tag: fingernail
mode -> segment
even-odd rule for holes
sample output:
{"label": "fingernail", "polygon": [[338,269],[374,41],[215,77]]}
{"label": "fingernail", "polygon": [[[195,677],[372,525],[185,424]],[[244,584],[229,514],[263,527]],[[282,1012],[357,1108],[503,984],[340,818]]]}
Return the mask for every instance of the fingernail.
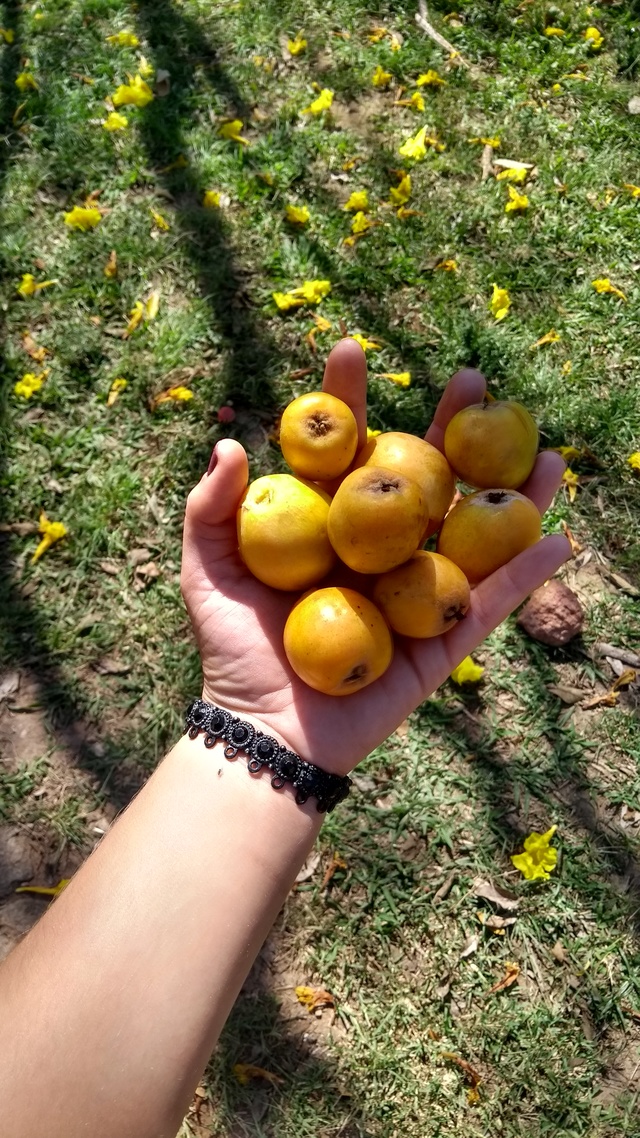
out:
{"label": "fingernail", "polygon": [[217,447],[217,443],[213,449],[209,463],[207,471],[207,475],[211,475],[215,468],[218,460]]}

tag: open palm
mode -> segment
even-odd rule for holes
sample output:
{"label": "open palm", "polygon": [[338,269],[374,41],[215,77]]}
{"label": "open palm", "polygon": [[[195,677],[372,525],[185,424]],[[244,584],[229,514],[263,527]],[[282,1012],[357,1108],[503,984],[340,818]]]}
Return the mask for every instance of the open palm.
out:
{"label": "open palm", "polygon": [[[446,679],[454,667],[486,637],[530,592],[552,575],[569,555],[569,543],[560,535],[552,535],[525,551],[474,589],[468,616],[445,635],[427,640],[396,639],[395,658],[386,673],[372,685],[347,697],[331,697],[312,690],[292,673],[282,647],[283,628],[297,594],[279,593],[256,580],[241,562],[237,549],[236,510],[249,478],[245,451],[235,440],[222,440],[216,448],[217,463],[188,496],[183,543],[182,590],[200,650],[204,675],[203,698],[239,715],[277,737],[300,756],[335,774],[346,774]],[[322,388],[349,403],[358,423],[360,445],[366,438],[366,361],[358,343],[345,338],[333,350],[327,362]],[[452,378],[441,399],[426,439],[442,450],[444,430],[452,415],[466,405],[482,401],[486,383],[478,371],[464,370]],[[539,455],[532,475],[523,489],[543,514],[558,487],[565,464],[558,454],[548,451]]]}

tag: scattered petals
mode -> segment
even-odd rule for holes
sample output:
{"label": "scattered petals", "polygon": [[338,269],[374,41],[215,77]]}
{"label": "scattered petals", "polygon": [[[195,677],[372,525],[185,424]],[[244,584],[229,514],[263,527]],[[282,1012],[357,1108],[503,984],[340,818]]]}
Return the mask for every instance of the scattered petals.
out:
{"label": "scattered petals", "polygon": [[314,314],[313,318],[316,328],[320,332],[326,332],[332,329],[332,325],[330,321],[318,314]]}
{"label": "scattered petals", "polygon": [[398,100],[394,105],[401,106],[406,106],[418,111],[419,113],[424,112],[425,108],[425,102],[423,97],[419,91],[415,91],[408,100]]}
{"label": "scattered petals", "polygon": [[304,52],[307,47],[307,41],[304,37],[303,32],[299,30],[296,34],[294,38],[287,41],[287,47],[289,52],[292,56],[296,56]]}
{"label": "scattered petals", "polygon": [[248,139],[244,138],[241,133],[243,126],[243,121],[236,119],[229,122],[222,124],[218,133],[224,139],[234,141],[246,146],[250,146],[251,144]]}
{"label": "scattered petals", "polygon": [[422,160],[426,154],[426,134],[427,130],[426,126],[420,129],[416,135],[407,139],[399,148],[399,153],[403,156],[417,160]]}
{"label": "scattered petals", "polygon": [[59,282],[55,279],[37,283],[33,275],[29,273],[23,274],[20,284],[17,287],[17,292],[25,298],[33,295],[38,292]]}
{"label": "scattered petals", "polygon": [[610,293],[625,301],[628,299],[622,291],[612,284],[609,278],[599,278],[592,281],[592,285],[598,293]]}
{"label": "scattered petals", "polygon": [[118,399],[120,395],[128,385],[128,381],[122,377],[118,377],[113,382],[110,388],[107,398],[106,406],[109,407],[113,406]]}
{"label": "scattered petals", "polygon": [[511,299],[507,289],[500,288],[494,281],[493,286],[493,293],[489,304],[490,310],[496,321],[500,321],[506,317],[511,307]]}
{"label": "scattered petals", "polygon": [[130,105],[142,108],[148,105],[154,98],[153,92],[146,82],[139,73],[135,75],[128,84],[120,85],[111,97],[114,107]]}
{"label": "scattered petals", "polygon": [[446,259],[439,262],[435,267],[434,271],[457,272],[459,267],[458,262],[454,259]]}
{"label": "scattered petals", "polygon": [[514,182],[520,184],[526,181],[528,174],[528,168],[525,166],[515,166],[500,170],[500,171],[496,176],[496,180],[504,180]]}
{"label": "scattered petals", "polygon": [[358,211],[354,216],[351,226],[352,233],[358,235],[367,232],[375,223],[362,211]]}
{"label": "scattered petals", "polygon": [[602,47],[604,40],[602,35],[598,28],[590,26],[584,31],[584,38],[593,50],[598,50]]}
{"label": "scattered petals", "polygon": [[390,187],[389,193],[391,202],[396,205],[401,206],[405,205],[411,196],[411,177],[409,173],[404,173],[397,187]]}
{"label": "scattered petals", "polygon": [[6,43],[10,45],[14,42],[15,36],[13,29],[8,29],[0,28],[0,36],[4,41]]}
{"label": "scattered petals", "polygon": [[294,225],[305,226],[310,220],[310,212],[306,206],[297,206],[293,204],[287,204],[285,207],[285,216],[287,221]]}
{"label": "scattered petals", "polygon": [[499,137],[476,137],[466,140],[471,144],[481,144],[484,146],[489,146],[496,150],[500,146],[501,141]]}
{"label": "scattered petals", "polygon": [[381,430],[372,429],[367,425],[367,441],[380,435],[381,434]]}
{"label": "scattered petals", "polygon": [[75,206],[72,210],[64,214],[64,222],[68,227],[86,231],[94,228],[99,224],[102,219],[101,211],[95,207],[87,207]]}
{"label": "scattered petals", "polygon": [[557,825],[553,825],[545,834],[533,832],[524,840],[524,853],[511,856],[511,860],[516,869],[520,870],[527,880],[541,879],[546,880],[557,863],[557,849],[550,846],[550,842],[557,829]]}
{"label": "scattered petals", "polygon": [[311,1012],[323,1007],[335,1007],[335,997],[328,991],[323,989],[304,986],[296,986],[295,993],[298,1001]]}
{"label": "scattered petals", "polygon": [[22,886],[15,889],[15,893],[27,893],[48,896],[55,898],[64,890],[69,883],[71,879],[61,879],[56,886],[51,887],[33,886]]}
{"label": "scattered petals", "polygon": [[219,191],[209,190],[205,192],[203,199],[203,206],[208,209],[220,208],[221,204],[221,195]]}
{"label": "scattered petals", "polygon": [[160,290],[156,289],[151,292],[144,305],[144,314],[147,321],[153,320],[157,317],[161,295]]}
{"label": "scattered petals", "polygon": [[509,184],[508,189],[510,199],[505,206],[505,212],[507,213],[519,211],[523,211],[529,207],[529,199],[526,194],[522,194],[514,187]]}
{"label": "scattered petals", "polygon": [[452,672],[450,677],[456,684],[461,685],[467,683],[478,683],[484,673],[485,667],[475,664],[471,657],[467,656]]}
{"label": "scattered petals", "polygon": [[573,446],[560,446],[553,449],[559,453],[565,461],[568,464],[579,459],[583,456],[583,451]]}
{"label": "scattered petals", "polygon": [[368,35],[368,40],[374,44],[379,42],[386,36],[390,34],[386,28],[378,25],[374,25]]}
{"label": "scattered petals", "polygon": [[159,405],[170,402],[188,402],[194,398],[194,393],[188,388],[182,385],[178,385],[168,389],[157,396],[151,401],[151,408],[154,409]]}
{"label": "scattered petals", "polygon": [[378,65],[375,70],[372,77],[372,83],[374,87],[381,88],[387,87],[391,81],[393,77],[392,73],[385,71],[380,64]]}
{"label": "scattered petals", "polygon": [[30,90],[38,91],[38,85],[32,73],[27,71],[19,73],[14,83],[23,94]]}
{"label": "scattered petals", "polygon": [[446,85],[446,81],[433,69],[429,69],[426,73],[420,74],[416,80],[416,86],[437,86]]}
{"label": "scattered petals", "polygon": [[286,311],[292,308],[319,303],[331,290],[331,283],[327,280],[312,280],[303,282],[303,284],[287,293],[273,292],[273,298],[278,308],[282,311]]}
{"label": "scattered petals", "polygon": [[552,26],[549,26],[544,28],[544,35],[548,37],[563,37],[567,34],[565,30],[561,28]]}
{"label": "scattered petals", "polygon": [[310,114],[315,116],[319,115],[325,111],[330,109],[332,105],[334,97],[334,92],[328,88],[324,88],[320,92],[317,98],[307,107],[300,112],[303,114]]}
{"label": "scattered petals", "polygon": [[386,378],[398,386],[406,388],[410,386],[411,382],[411,373],[407,371],[408,372],[394,373],[379,373],[381,377]]}
{"label": "scattered petals", "polygon": [[106,119],[102,123],[103,128],[110,132],[114,132],[126,129],[128,125],[128,119],[123,115],[118,112],[114,111],[108,114]]}
{"label": "scattered petals", "polygon": [[109,279],[113,279],[117,277],[118,266],[117,261],[117,254],[116,250],[112,250],[109,256],[107,263],[105,264],[103,272],[105,277]]}
{"label": "scattered petals", "polygon": [[562,365],[561,374],[564,376],[570,376],[573,370],[573,363],[569,360]]}
{"label": "scattered petals", "polygon": [[634,470],[640,471],[640,451],[636,451],[631,454],[627,460],[628,465]]}
{"label": "scattered petals", "polygon": [[562,92],[562,87],[560,83],[557,82],[552,85],[551,90],[552,95],[560,95]]}
{"label": "scattered petals", "polygon": [[284,1083],[284,1079],[259,1066],[239,1063],[233,1066],[232,1071],[233,1075],[241,1085],[247,1085],[252,1078],[260,1078],[274,1085],[278,1085]]}
{"label": "scattered petals", "polygon": [[122,338],[128,338],[137,328],[141,322],[144,316],[145,306],[141,301],[136,301],[130,313],[130,318]]}
{"label": "scattered petals", "polygon": [[371,340],[359,333],[354,333],[350,338],[356,341],[362,348],[365,352],[369,350],[374,351],[381,350],[381,345],[373,340]]}
{"label": "scattered petals", "polygon": [[629,191],[629,192],[633,198],[640,198],[640,186],[635,185],[630,183],[623,183],[623,188]]}
{"label": "scattered petals", "polygon": [[140,42],[137,36],[133,33],[129,31],[121,31],[106,37],[106,42],[116,46],[136,48]]}
{"label": "scattered petals", "polygon": [[534,343],[530,345],[530,350],[534,350],[537,348],[547,344],[559,342],[562,338],[555,330],[551,330],[541,337]]}
{"label": "scattered petals", "polygon": [[46,369],[38,375],[31,373],[27,373],[23,375],[22,379],[15,384],[13,390],[15,395],[28,400],[41,389],[50,370]]}
{"label": "scattered petals", "polygon": [[567,488],[570,503],[574,502],[576,497],[578,485],[580,484],[579,477],[568,465],[562,476],[562,481]]}
{"label": "scattered petals", "polygon": [[138,73],[143,79],[147,79],[153,77],[155,69],[144,56],[139,56],[138,65]]}
{"label": "scattered petals", "polygon": [[505,968],[505,974],[503,978],[489,989],[487,994],[493,994],[506,989],[515,982],[520,973],[520,968],[518,963],[506,961],[504,966]]}
{"label": "scattered petals", "polygon": [[52,545],[66,536],[68,531],[64,524],[60,522],[51,522],[43,511],[39,519],[39,533],[43,536],[31,558],[31,563],[36,563],[40,558]]}
{"label": "scattered petals", "polygon": [[155,224],[158,229],[165,232],[170,230],[170,225],[162,214],[150,207],[149,211]]}
{"label": "scattered petals", "polygon": [[360,191],[353,191],[348,200],[342,208],[346,211],[355,211],[353,212],[366,211],[369,209],[368,190],[362,190]]}

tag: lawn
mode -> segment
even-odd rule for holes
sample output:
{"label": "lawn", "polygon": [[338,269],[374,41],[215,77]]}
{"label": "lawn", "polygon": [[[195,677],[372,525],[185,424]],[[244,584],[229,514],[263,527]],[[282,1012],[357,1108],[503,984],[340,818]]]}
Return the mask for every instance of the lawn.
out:
{"label": "lawn", "polygon": [[[277,442],[277,418],[291,397],[318,386],[329,347],[344,333],[368,342],[371,429],[424,432],[447,377],[466,363],[483,369],[494,397],[521,399],[536,417],[545,447],[571,447],[569,478],[543,522],[547,533],[569,526],[578,554],[563,574],[586,608],[585,634],[565,649],[546,649],[509,619],[474,656],[485,672],[476,685],[446,684],[361,766],[351,798],[326,820],[319,844],[243,992],[182,1129],[181,1138],[240,1135],[328,1138],[640,1136],[640,741],[638,685],[592,710],[583,705],[611,688],[616,676],[598,644],[638,651],[640,567],[638,473],[628,459],[640,449],[640,166],[638,161],[640,18],[637,4],[478,0],[432,0],[429,17],[458,53],[453,59],[415,24],[415,5],[334,0],[305,11],[299,3],[192,0],[6,0],[0,7],[0,344],[0,833],[22,836],[34,856],[33,882],[51,886],[74,870],[175,739],[186,703],[199,691],[199,666],[180,597],[178,577],[184,500],[219,437],[237,437],[248,449],[252,475],[284,468]],[[559,859],[549,881],[525,882],[510,860],[528,834],[554,826]],[[48,901],[14,894],[0,873],[0,945],[35,918]],[[312,281],[330,282],[317,302],[281,309],[275,298]],[[329,990],[336,1005],[310,1014],[295,997],[298,984]],[[34,561],[41,513],[67,532]],[[507,911],[477,897],[480,879],[515,894]],[[130,76],[139,106],[107,103]],[[508,292],[511,307],[500,320],[490,307],[495,286]],[[273,1075],[239,1080],[236,1064],[252,1064]],[[424,128],[424,155],[398,152]]]}

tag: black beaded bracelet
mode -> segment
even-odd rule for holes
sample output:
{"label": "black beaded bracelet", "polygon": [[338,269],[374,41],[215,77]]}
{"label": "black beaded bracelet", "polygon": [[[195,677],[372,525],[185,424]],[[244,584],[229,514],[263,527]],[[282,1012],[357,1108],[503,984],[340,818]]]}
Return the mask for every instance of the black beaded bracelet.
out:
{"label": "black beaded bracelet", "polygon": [[291,782],[296,791],[295,801],[302,806],[310,796],[316,798],[318,812],[331,812],[348,794],[352,783],[351,779],[326,772],[302,759],[271,736],[265,734],[246,721],[217,706],[196,698],[186,713],[185,732],[194,740],[201,731],[205,733],[204,746],[211,749],[218,740],[225,741],[224,754],[230,760],[242,751],[249,759],[248,768],[251,773],[257,773],[265,766],[274,772],[270,783],[274,789],[282,789],[286,782]]}

